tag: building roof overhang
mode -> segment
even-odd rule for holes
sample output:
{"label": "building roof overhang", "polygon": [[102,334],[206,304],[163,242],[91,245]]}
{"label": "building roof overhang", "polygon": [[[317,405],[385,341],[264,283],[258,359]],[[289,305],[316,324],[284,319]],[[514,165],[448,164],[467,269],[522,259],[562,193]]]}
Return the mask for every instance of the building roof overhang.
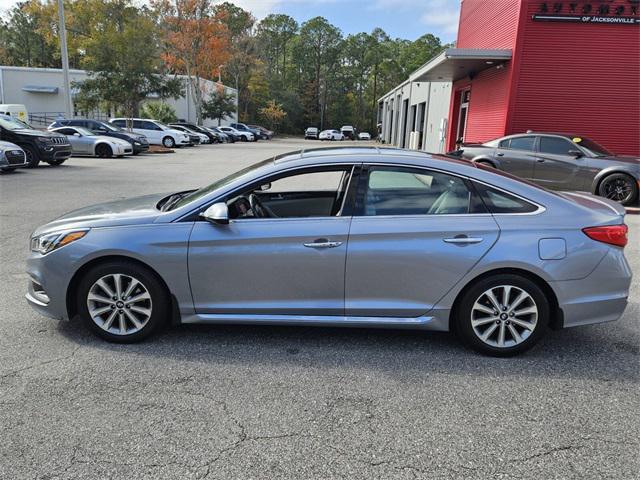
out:
{"label": "building roof overhang", "polygon": [[415,71],[410,75],[409,80],[413,82],[453,82],[465,78],[472,79],[481,71],[499,66],[512,59],[512,51],[504,49],[499,50],[495,49],[464,49],[452,48],[445,50],[440,54]]}

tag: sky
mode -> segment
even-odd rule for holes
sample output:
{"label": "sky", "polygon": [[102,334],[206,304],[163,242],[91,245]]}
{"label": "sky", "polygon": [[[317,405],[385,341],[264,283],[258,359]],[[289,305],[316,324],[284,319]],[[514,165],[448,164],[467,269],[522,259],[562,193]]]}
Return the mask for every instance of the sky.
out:
{"label": "sky", "polygon": [[[256,18],[260,19],[271,13],[283,13],[289,15],[301,23],[316,16],[323,16],[342,30],[343,34],[369,32],[379,26],[392,37],[413,40],[427,33],[431,33],[439,37],[443,43],[452,42],[456,37],[460,4],[459,0],[232,0],[232,2],[253,13]],[[0,0],[0,13],[16,4],[18,0]]]}

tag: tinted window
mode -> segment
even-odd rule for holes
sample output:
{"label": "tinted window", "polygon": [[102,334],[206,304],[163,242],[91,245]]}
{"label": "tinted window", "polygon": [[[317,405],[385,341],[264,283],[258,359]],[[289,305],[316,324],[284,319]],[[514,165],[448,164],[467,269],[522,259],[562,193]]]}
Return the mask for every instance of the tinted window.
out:
{"label": "tinted window", "polygon": [[124,120],[113,120],[112,123],[120,127],[126,127],[126,121]]}
{"label": "tinted window", "polygon": [[146,121],[140,123],[143,125],[139,128],[150,130],[159,130],[161,129],[157,125],[152,122]]}
{"label": "tinted window", "polygon": [[510,139],[510,144],[509,148],[513,150],[533,151],[535,142],[535,137],[531,136],[529,137],[518,137]]}
{"label": "tinted window", "polygon": [[503,148],[507,149],[509,148],[511,139],[507,139],[499,142],[499,148]]}
{"label": "tinted window", "polygon": [[483,184],[475,183],[474,185],[481,196],[488,210],[492,213],[496,214],[531,213],[536,211],[539,208],[535,205],[508,193],[489,187]]}
{"label": "tinted window", "polygon": [[427,215],[450,214],[469,214],[471,195],[464,180],[458,177],[432,171],[399,167],[372,167],[366,179],[366,189],[359,210],[362,215],[370,216],[391,215]]}
{"label": "tinted window", "polygon": [[569,150],[578,150],[578,148],[566,139],[555,137],[540,137],[540,152],[544,153],[562,155],[569,155]]}

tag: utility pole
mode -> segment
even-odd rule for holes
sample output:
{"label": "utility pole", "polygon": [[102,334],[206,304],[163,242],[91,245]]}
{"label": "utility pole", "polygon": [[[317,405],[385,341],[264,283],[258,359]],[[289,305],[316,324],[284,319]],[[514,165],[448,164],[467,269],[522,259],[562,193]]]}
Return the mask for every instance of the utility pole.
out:
{"label": "utility pole", "polygon": [[69,63],[68,56],[66,32],[64,10],[63,0],[57,0],[58,5],[59,27],[59,32],[61,48],[61,53],[63,76],[63,80],[64,84],[63,87],[65,99],[65,108],[66,118],[71,118],[73,113],[69,76]]}

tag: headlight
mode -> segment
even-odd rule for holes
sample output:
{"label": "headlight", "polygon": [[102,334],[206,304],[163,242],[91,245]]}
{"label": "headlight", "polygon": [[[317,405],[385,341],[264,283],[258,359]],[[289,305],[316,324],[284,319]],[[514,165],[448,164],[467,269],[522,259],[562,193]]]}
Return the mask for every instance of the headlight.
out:
{"label": "headlight", "polygon": [[88,232],[87,228],[84,230],[76,230],[68,232],[57,232],[46,234],[31,238],[31,252],[37,252],[44,255],[56,249],[69,244],[84,237]]}
{"label": "headlight", "polygon": [[37,137],[37,139],[39,142],[47,144],[51,142],[51,138],[49,137]]}
{"label": "headlight", "polygon": [[138,141],[134,141],[134,145],[140,145],[142,144]]}

